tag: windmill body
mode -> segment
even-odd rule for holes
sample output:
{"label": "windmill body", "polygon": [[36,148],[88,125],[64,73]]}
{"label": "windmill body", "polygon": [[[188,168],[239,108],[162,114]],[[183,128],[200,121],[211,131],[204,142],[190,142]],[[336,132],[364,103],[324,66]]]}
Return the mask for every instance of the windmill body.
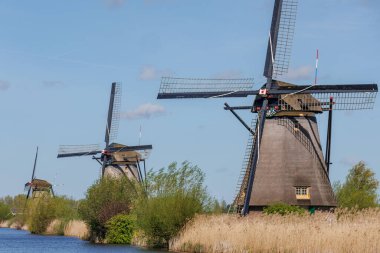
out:
{"label": "windmill body", "polygon": [[[336,206],[336,203],[328,176],[320,142],[317,120],[315,116],[284,116],[280,117],[267,118],[263,132],[260,149],[260,157],[256,169],[251,196],[249,202],[251,209],[260,210],[264,207],[270,204],[279,202],[302,206],[312,206],[324,209]],[[240,190],[237,204],[242,207],[244,204],[247,183],[245,182]],[[296,194],[296,189],[305,189],[305,194]],[[246,169],[246,174],[250,171]],[[248,179],[248,174],[244,176]]]}
{"label": "windmill body", "polygon": [[[157,99],[214,98],[235,98],[251,96],[255,96],[251,105],[243,106],[230,106],[226,102],[224,109],[230,111],[242,124],[249,134],[246,150],[233,204],[234,210],[244,215],[248,214],[252,210],[259,210],[273,203],[281,202],[293,205],[323,209],[336,207],[336,202],[329,178],[331,159],[330,154],[331,146],[332,112],[342,110],[361,110],[373,108],[378,90],[377,84],[347,84],[321,85],[316,83],[309,85],[297,85],[280,81],[281,75],[286,74],[288,69],[295,24],[298,0],[275,0],[264,69],[264,75],[267,81],[257,90],[253,89],[253,79],[212,79],[163,77]],[[328,113],[328,127],[325,154],[323,154],[316,116],[323,113]],[[250,126],[237,114],[238,110],[249,110],[255,115]]]}
{"label": "windmill body", "polygon": [[143,181],[143,175],[142,168],[145,172],[145,161],[149,156],[152,146],[152,145],[129,146],[112,142],[117,136],[120,115],[121,97],[121,84],[117,83],[112,83],[111,87],[111,91],[106,128],[105,135],[105,146],[103,150],[97,145],[61,145],[58,152],[58,158],[73,157],[90,156],[100,164],[101,168],[101,175],[115,178],[123,176],[127,176],[130,180],[135,180],[139,182]]}

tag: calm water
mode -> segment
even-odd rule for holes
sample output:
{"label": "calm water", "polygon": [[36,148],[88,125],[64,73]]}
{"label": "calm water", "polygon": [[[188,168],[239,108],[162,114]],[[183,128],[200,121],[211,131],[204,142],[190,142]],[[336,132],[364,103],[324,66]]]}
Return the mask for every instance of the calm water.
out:
{"label": "calm water", "polygon": [[72,253],[76,252],[80,253],[85,252],[117,252],[140,253],[157,253],[160,251],[151,251],[129,246],[95,245],[75,238],[59,236],[47,236],[31,235],[30,232],[3,228],[0,228],[0,252],[17,252],[15,253],[24,252],[30,253],[51,252],[58,253],[63,252]]}

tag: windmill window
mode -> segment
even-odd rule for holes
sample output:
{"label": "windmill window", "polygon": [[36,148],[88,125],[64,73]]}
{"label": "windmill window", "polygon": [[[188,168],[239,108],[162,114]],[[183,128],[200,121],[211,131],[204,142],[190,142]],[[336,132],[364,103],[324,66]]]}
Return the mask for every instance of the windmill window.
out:
{"label": "windmill window", "polygon": [[295,187],[296,198],[299,199],[310,199],[310,194],[309,187],[303,186],[299,186]]}

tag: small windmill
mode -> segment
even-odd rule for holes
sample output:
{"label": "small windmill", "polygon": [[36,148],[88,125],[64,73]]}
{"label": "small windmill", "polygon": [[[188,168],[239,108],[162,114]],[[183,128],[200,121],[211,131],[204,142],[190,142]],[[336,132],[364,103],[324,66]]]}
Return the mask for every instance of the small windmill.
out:
{"label": "small windmill", "polygon": [[26,183],[24,188],[27,193],[26,199],[27,201],[30,197],[35,198],[44,196],[48,195],[49,196],[54,196],[53,186],[48,181],[40,179],[37,179],[35,176],[37,162],[38,154],[38,147],[37,147],[32,174],[31,181]]}
{"label": "small windmill", "polygon": [[[224,109],[231,111],[249,132],[249,139],[233,205],[236,211],[244,215],[248,214],[250,210],[260,210],[272,203],[280,202],[307,207],[326,209],[337,206],[329,178],[331,141],[332,115],[332,110],[352,110],[373,109],[378,88],[376,84],[332,85],[296,85],[280,81],[277,78],[286,73],[288,69],[295,24],[298,0],[275,0],[271,26],[264,71],[266,82],[260,89],[253,89],[253,79],[211,79],[177,78],[163,77],[157,99],[194,98],[216,98],[256,96],[251,105],[230,107],[226,102]],[[328,128],[325,158],[323,154],[315,115],[328,111]],[[252,121],[251,125],[245,123],[235,110],[249,110],[257,115]]]}
{"label": "small windmill", "polygon": [[[99,145],[61,145],[58,152],[58,158],[73,157],[90,156],[101,165],[101,176],[108,176],[117,177],[122,176],[126,176],[139,182],[142,182],[144,178],[141,167],[143,167],[145,176],[145,161],[148,157],[152,148],[152,145],[148,145],[128,146],[112,142],[117,136],[120,116],[121,98],[121,83],[112,83],[111,87],[111,91],[106,128],[105,135],[105,145],[104,149],[100,149]],[[139,166],[141,162],[143,166]],[[101,155],[97,157],[94,155],[100,155]]]}

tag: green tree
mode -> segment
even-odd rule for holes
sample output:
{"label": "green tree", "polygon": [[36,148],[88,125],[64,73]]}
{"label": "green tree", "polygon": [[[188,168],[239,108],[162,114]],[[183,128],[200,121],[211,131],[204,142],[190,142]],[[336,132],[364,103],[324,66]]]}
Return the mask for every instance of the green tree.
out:
{"label": "green tree", "polygon": [[191,219],[196,213],[203,212],[206,206],[209,206],[209,199],[204,182],[204,173],[196,166],[191,165],[189,162],[184,162],[181,167],[177,167],[177,163],[170,164],[167,169],[162,168],[157,172],[149,171],[146,180],[146,194],[141,194],[134,211],[137,216],[137,224],[139,227],[149,239],[148,243],[152,246],[161,247],[167,246],[169,239],[176,235],[189,219]]}
{"label": "green tree", "polygon": [[117,214],[128,214],[131,210],[133,201],[135,200],[138,192],[138,188],[137,184],[126,177],[118,178],[108,178],[106,177],[97,181],[87,190],[86,197],[79,205],[79,213],[82,219],[89,225],[90,231],[90,240],[94,242],[101,242],[105,239],[107,230],[106,225],[107,221]]}
{"label": "green tree", "polygon": [[334,184],[334,189],[337,200],[340,207],[357,208],[361,209],[363,208],[374,207],[378,205],[378,199],[377,190],[379,186],[379,181],[375,177],[375,173],[369,168],[366,165],[363,161],[353,166],[346,178],[346,180],[342,185],[339,181]]}
{"label": "green tree", "polygon": [[8,219],[12,217],[11,210],[9,206],[1,202],[0,203],[0,222],[1,222]]}

